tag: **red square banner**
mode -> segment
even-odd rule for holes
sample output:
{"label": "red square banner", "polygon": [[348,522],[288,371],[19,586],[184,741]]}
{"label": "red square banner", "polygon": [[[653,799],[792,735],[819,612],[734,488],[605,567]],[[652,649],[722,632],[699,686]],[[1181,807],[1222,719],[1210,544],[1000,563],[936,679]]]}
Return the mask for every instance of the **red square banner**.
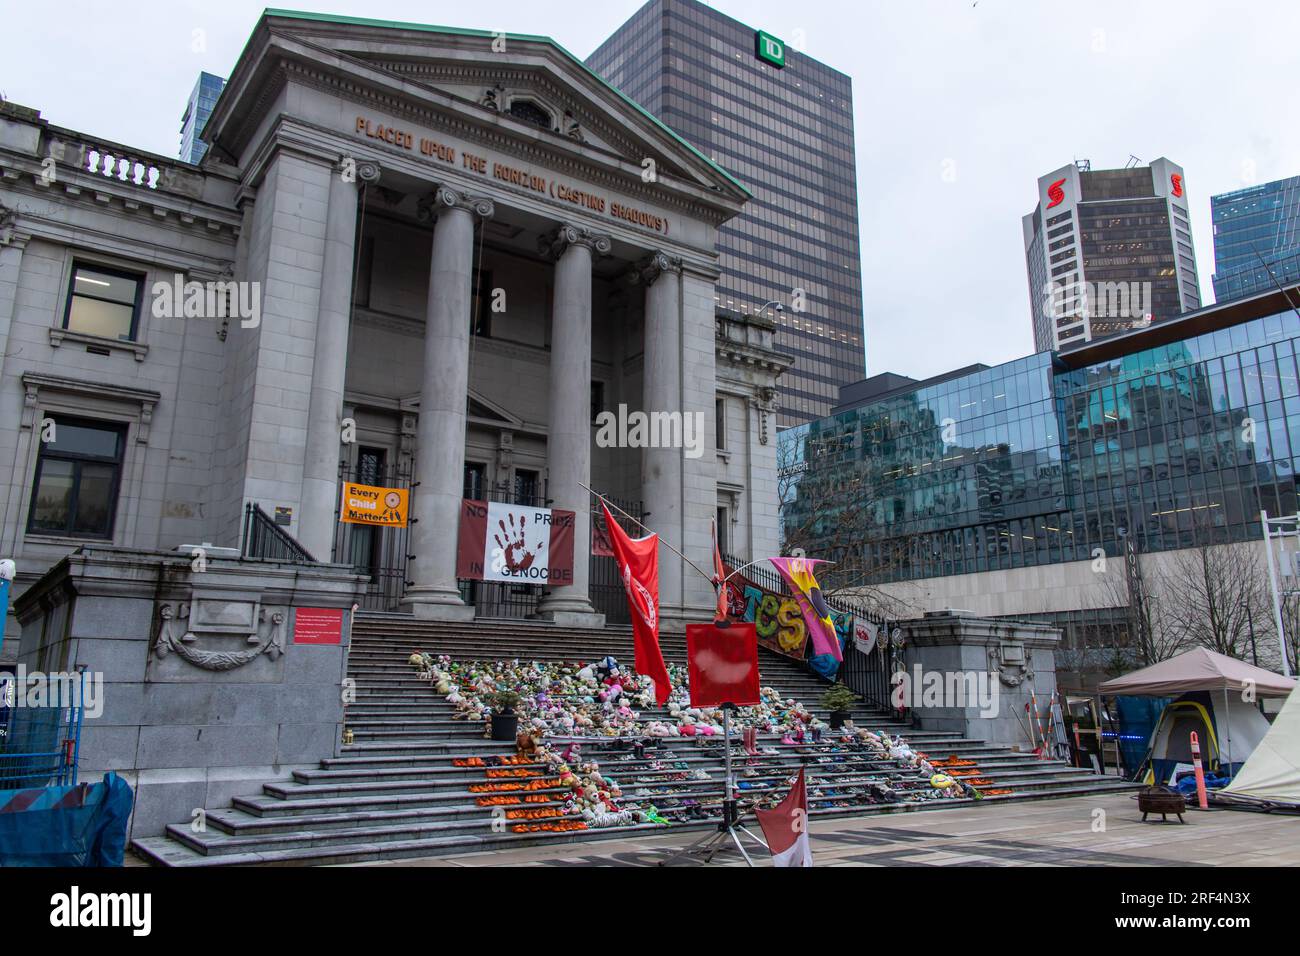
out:
{"label": "red square banner", "polygon": [[742,707],[760,703],[760,682],[755,625],[751,622],[734,622],[723,626],[712,623],[688,625],[686,629],[688,654],[690,700],[693,707],[714,707],[728,702]]}
{"label": "red square banner", "polygon": [[295,609],[292,644],[341,645],[344,614],[343,609],[315,608],[301,607]]}

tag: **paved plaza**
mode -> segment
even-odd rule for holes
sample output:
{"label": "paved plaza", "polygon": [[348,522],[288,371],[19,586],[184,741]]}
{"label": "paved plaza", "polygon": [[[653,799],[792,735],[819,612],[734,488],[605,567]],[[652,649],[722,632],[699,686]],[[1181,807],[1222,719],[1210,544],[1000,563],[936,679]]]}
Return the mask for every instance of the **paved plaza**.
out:
{"label": "paved plaza", "polygon": [[[1142,822],[1135,799],[1127,793],[1049,801],[994,804],[950,810],[915,812],[831,820],[816,819],[811,823],[812,851],[817,866],[1130,866],[1137,867],[1194,866],[1300,866],[1300,817],[1224,810],[1188,811],[1185,824]],[[582,842],[374,864],[388,866],[652,866],[699,836],[699,830],[644,837]],[[716,861],[744,865],[735,850]],[[766,854],[760,853],[755,862],[768,866]]]}

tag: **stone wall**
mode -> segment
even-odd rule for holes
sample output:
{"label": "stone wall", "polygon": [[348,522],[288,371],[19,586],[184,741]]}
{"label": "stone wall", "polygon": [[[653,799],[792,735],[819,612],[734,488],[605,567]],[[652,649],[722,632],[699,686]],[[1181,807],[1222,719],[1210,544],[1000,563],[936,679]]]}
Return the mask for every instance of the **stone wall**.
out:
{"label": "stone wall", "polygon": [[[135,837],[159,834],[167,824],[187,821],[197,807],[226,805],[232,796],[259,793],[263,781],[288,777],[294,768],[308,768],[337,753],[343,719],[343,693],[351,610],[362,580],[340,565],[297,566],[212,557],[197,571],[192,555],[88,546],[63,559],[17,600],[15,607],[23,632],[17,661],[30,671],[69,672],[85,666],[91,680],[102,681],[102,713],[84,719],[79,764],[81,780],[94,780],[110,769],[125,777],[137,794],[131,832]],[[304,643],[307,608],[333,610],[342,616],[341,637],[336,643]]]}

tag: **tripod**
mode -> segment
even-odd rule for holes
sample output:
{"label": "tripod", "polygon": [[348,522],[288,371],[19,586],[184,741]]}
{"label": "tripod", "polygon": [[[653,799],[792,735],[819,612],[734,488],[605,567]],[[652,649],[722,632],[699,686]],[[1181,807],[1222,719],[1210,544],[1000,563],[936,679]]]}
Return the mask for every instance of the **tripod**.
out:
{"label": "tripod", "polygon": [[711,862],[714,855],[725,847],[725,841],[729,839],[739,851],[748,866],[754,865],[737,834],[743,834],[765,850],[768,846],[754,834],[740,823],[741,814],[734,795],[734,785],[732,763],[730,713],[738,709],[734,703],[722,703],[725,757],[725,787],[721,818],[714,832],[706,834],[679,851],[667,860],[658,862],[658,866],[669,866],[688,856],[700,855],[705,863]]}

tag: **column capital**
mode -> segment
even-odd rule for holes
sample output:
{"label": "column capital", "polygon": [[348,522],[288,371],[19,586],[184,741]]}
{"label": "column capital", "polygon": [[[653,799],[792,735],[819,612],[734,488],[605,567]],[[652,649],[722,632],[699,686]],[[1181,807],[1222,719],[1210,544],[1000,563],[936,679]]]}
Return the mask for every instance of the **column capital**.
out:
{"label": "column capital", "polygon": [[[349,156],[341,156],[334,166],[336,172],[345,173],[351,168],[355,175],[355,181],[366,184],[373,185],[378,183],[381,177],[382,170],[380,165],[376,162],[371,160],[358,160]],[[346,178],[344,181],[353,181]]]}
{"label": "column capital", "polygon": [[494,202],[488,197],[469,194],[459,189],[439,184],[434,190],[419,200],[417,207],[417,218],[423,222],[434,223],[441,212],[451,209],[464,209],[485,219],[493,217],[495,211]]}
{"label": "column capital", "polygon": [[630,282],[635,285],[640,284],[650,287],[664,272],[672,272],[680,274],[683,268],[683,260],[679,257],[674,256],[662,251],[656,251],[636,262],[629,271],[628,276]]}
{"label": "column capital", "polygon": [[564,224],[540,238],[538,246],[540,254],[552,259],[558,259],[568,247],[576,245],[584,246],[590,249],[594,255],[606,255],[612,250],[612,240],[609,235],[596,232],[585,227],[569,224]]}

